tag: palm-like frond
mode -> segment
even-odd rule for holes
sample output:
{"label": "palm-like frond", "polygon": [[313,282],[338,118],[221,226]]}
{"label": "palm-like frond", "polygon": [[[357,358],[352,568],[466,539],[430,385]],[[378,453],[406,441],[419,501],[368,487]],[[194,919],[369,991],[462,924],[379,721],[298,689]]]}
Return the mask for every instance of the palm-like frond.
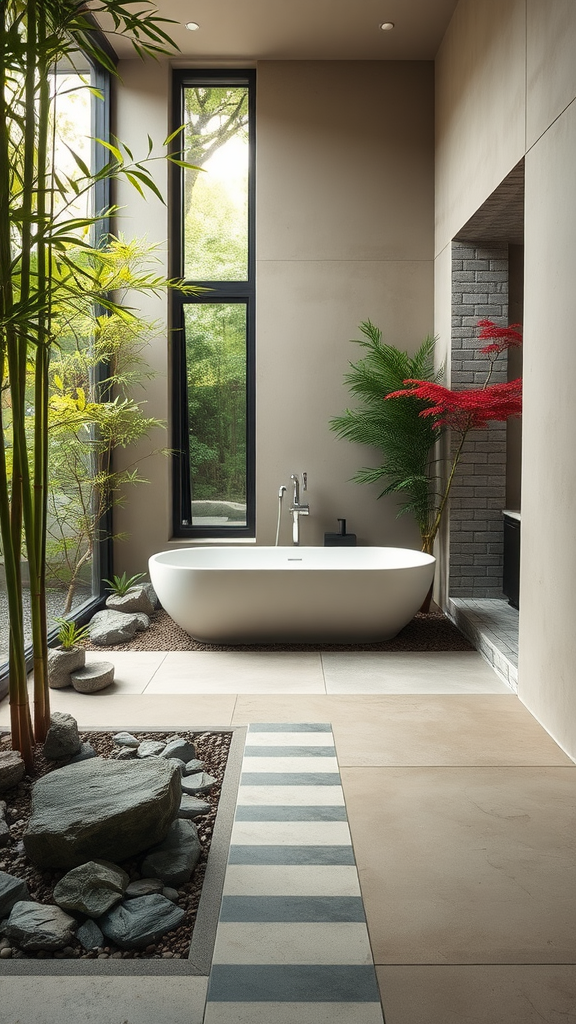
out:
{"label": "palm-like frond", "polygon": [[362,467],[353,478],[358,483],[372,483],[385,480],[386,484],[379,497],[393,493],[402,494],[398,515],[409,513],[414,514],[423,536],[428,529],[435,501],[429,468],[431,452],[442,432],[430,420],[419,415],[428,404],[413,397],[385,399],[391,392],[403,390],[407,379],[441,381],[443,372],[434,368],[434,337],[427,336],[413,356],[393,346],[383,343],[381,331],[368,320],[359,325],[363,337],[354,341],[367,351],[361,360],[352,364],[344,380],[350,391],[360,402],[359,406],[331,419],[330,427],[339,437],[377,449],[383,455],[379,467]]}

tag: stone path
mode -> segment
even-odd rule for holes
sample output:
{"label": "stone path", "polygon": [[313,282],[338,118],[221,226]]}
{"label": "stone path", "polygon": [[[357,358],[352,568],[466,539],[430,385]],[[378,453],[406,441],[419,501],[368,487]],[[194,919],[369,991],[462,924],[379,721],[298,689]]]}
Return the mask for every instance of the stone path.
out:
{"label": "stone path", "polygon": [[335,1024],[346,1021],[356,1024],[384,1024],[331,728],[328,724],[251,725],[248,731],[204,1020],[205,1024],[271,1024]]}

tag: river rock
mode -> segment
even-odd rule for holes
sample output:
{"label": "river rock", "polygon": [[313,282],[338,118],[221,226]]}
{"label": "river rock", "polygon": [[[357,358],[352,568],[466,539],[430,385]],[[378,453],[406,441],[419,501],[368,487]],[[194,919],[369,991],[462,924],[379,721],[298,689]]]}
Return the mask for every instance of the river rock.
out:
{"label": "river rock", "polygon": [[128,732],[124,731],[118,733],[113,736],[113,742],[121,747],[136,748],[140,745],[140,740]]}
{"label": "river rock", "polygon": [[26,901],[29,897],[28,889],[26,882],[21,879],[6,872],[0,871],[0,919],[7,915],[15,904],[20,901]]}
{"label": "river rock", "polygon": [[105,609],[96,613],[90,621],[90,641],[99,646],[107,646],[124,643],[132,639],[140,627],[140,623],[137,615]]}
{"label": "river rock", "polygon": [[150,625],[150,620],[149,616],[142,612],[136,612],[132,614],[134,614],[137,620],[137,631],[144,631],[148,629]]}
{"label": "river rock", "polygon": [[113,682],[114,676],[114,664],[107,662],[99,662],[97,663],[91,663],[83,668],[71,673],[71,679],[72,685],[77,692],[86,693],[91,693],[100,691],[106,688]]}
{"label": "river rock", "polygon": [[203,762],[196,758],[186,762],[184,774],[187,776],[200,773],[204,770],[204,766]]}
{"label": "river rock", "polygon": [[183,792],[179,809],[178,811],[178,818],[193,819],[205,815],[211,810],[211,805],[206,801],[197,798]]}
{"label": "river rock", "polygon": [[52,649],[48,650],[48,679],[49,687],[55,689],[65,688],[71,686],[71,681],[70,676],[72,672],[82,668],[85,664],[86,652],[83,647],[74,647],[67,650],[62,648]]}
{"label": "river rock", "polygon": [[71,759],[70,764],[74,764],[97,756],[96,752],[90,743],[82,742],[78,753]]}
{"label": "river rock", "polygon": [[144,759],[154,756],[158,756],[162,754],[166,744],[162,741],[148,740],[144,740],[139,745],[137,751],[137,758]]}
{"label": "river rock", "polygon": [[190,821],[178,819],[172,823],[165,839],[147,854],[142,864],[141,873],[143,877],[151,877],[161,879],[165,885],[177,887],[189,881],[193,871],[201,855],[201,846],[196,826]]}
{"label": "river rock", "polygon": [[143,878],[129,883],[125,891],[124,895],[126,899],[130,899],[152,894],[161,893],[164,887],[164,883],[159,878]]}
{"label": "river rock", "polygon": [[18,784],[24,776],[25,772],[25,765],[23,760],[19,751],[13,750],[0,751],[0,792],[7,790]]}
{"label": "river rock", "polygon": [[140,584],[142,588],[146,593],[154,609],[155,610],[159,608],[160,604],[156,593],[153,586],[151,582],[144,582]]}
{"label": "river rock", "polygon": [[15,942],[24,950],[39,950],[52,951],[61,949],[70,944],[73,939],[78,922],[56,906],[49,906],[27,901],[16,903],[12,909],[8,921],[4,923],[3,930],[7,938]]}
{"label": "river rock", "polygon": [[4,818],[0,818],[0,848],[7,846],[9,844],[11,836],[10,830],[8,825]]}
{"label": "river rock", "polygon": [[193,775],[183,777],[181,783],[183,792],[192,795],[197,795],[210,792],[217,780],[206,772],[200,772]]}
{"label": "river rock", "polygon": [[72,912],[80,912],[92,918],[98,918],[122,899],[125,890],[129,882],[129,875],[116,865],[103,860],[92,860],[72,869],[61,878],[54,889],[53,896],[54,900],[62,909]]}
{"label": "river rock", "polygon": [[137,756],[137,750],[133,748],[126,747],[122,747],[115,756],[117,760],[135,760]]}
{"label": "river rock", "polygon": [[106,607],[112,610],[129,613],[136,612],[140,612],[145,613],[148,617],[152,615],[154,611],[154,606],[145,587],[141,585],[136,585],[128,589],[125,595],[111,594],[106,600]]}
{"label": "river rock", "polygon": [[186,912],[172,903],[160,894],[154,894],[136,898],[123,902],[105,914],[99,921],[99,925],[107,938],[122,948],[144,948],[148,945],[156,942],[167,932],[179,926]]}
{"label": "river rock", "polygon": [[87,951],[90,951],[104,946],[105,944],[103,933],[94,920],[89,918],[78,929],[76,933],[76,937]]}
{"label": "river rock", "polygon": [[185,763],[196,757],[196,753],[194,744],[180,737],[171,737],[166,744],[162,756],[168,758],[177,758],[181,760]]}
{"label": "river rock", "polygon": [[51,773],[38,780],[32,790],[32,811],[24,837],[24,847],[29,858],[43,868],[72,868],[89,860],[100,859],[116,863],[145,850],[164,839],[180,805],[181,784],[179,771],[163,759],[151,758],[138,761],[107,760],[97,757]]}
{"label": "river rock", "polygon": [[165,886],[162,890],[161,894],[167,899],[174,903],[178,903],[180,896],[179,892],[175,889],[171,887]]}
{"label": "river rock", "polygon": [[81,744],[76,721],[71,715],[61,712],[53,712],[50,718],[50,724],[43,747],[44,756],[49,760],[58,760],[73,756],[80,751]]}

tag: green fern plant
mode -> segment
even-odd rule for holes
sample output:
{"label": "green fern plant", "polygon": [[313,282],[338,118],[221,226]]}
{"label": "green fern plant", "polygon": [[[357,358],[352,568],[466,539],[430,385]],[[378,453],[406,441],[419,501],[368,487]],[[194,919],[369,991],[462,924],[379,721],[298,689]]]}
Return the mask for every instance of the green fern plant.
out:
{"label": "green fern plant", "polygon": [[419,527],[422,540],[422,550],[431,553],[432,541],[430,535],[436,498],[431,454],[442,432],[429,418],[422,418],[419,414],[428,403],[416,399],[409,401],[398,399],[384,400],[386,395],[405,388],[404,381],[414,379],[440,382],[444,371],[434,369],[434,338],[428,335],[413,356],[382,341],[382,332],[368,320],[359,324],[363,337],[353,341],[367,351],[364,357],[351,365],[343,380],[360,404],[356,409],[346,409],[344,413],[331,419],[330,427],[339,437],[378,449],[383,457],[379,466],[360,468],[352,479],[359,483],[372,483],[384,480],[385,485],[379,497],[397,492],[401,497],[398,515],[413,514]]}

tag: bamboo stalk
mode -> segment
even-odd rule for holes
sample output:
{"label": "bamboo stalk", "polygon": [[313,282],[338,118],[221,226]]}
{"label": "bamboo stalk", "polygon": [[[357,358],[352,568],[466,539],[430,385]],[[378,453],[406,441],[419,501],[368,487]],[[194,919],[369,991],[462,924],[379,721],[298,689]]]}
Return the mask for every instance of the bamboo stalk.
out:
{"label": "bamboo stalk", "polygon": [[10,161],[9,117],[4,86],[7,72],[6,60],[9,44],[9,12],[4,8],[0,22],[0,74],[3,85],[0,91],[0,315],[2,322],[0,353],[0,372],[4,374],[5,360],[8,365],[12,414],[13,462],[11,492],[8,479],[3,417],[0,412],[0,527],[4,552],[10,626],[10,649],[9,662],[10,684],[10,708],[13,748],[20,750],[28,769],[32,765],[33,747],[29,713],[26,666],[24,654],[24,634],[21,577],[21,527],[22,499],[21,482],[22,448],[18,420],[23,411],[17,380],[19,363],[18,340],[12,325],[14,302],[12,275],[11,229],[12,222],[10,205],[13,170]]}

